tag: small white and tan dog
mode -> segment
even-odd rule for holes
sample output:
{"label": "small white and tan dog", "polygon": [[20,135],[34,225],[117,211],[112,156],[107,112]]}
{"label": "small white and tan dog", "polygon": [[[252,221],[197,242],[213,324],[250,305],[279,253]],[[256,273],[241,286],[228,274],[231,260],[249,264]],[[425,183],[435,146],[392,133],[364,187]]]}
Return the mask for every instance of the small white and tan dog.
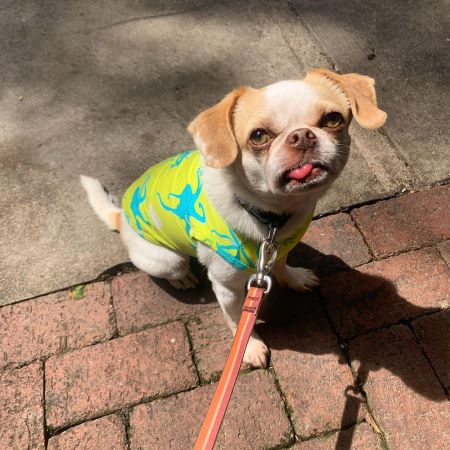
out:
{"label": "small white and tan dog", "polygon": [[[357,74],[340,75],[323,69],[309,71],[304,80],[282,81],[260,89],[245,87],[234,90],[220,102],[200,114],[188,127],[201,154],[202,162],[201,181],[210,202],[233,231],[259,244],[267,235],[267,227],[250,210],[289,218],[279,231],[279,239],[288,236],[305,222],[319,200],[343,170],[348,157],[350,141],[348,129],[353,116],[362,127],[373,129],[382,126],[386,119],[386,113],[377,108],[374,79]],[[127,220],[124,213],[106,192],[98,180],[82,176],[81,181],[88,194],[89,201],[98,216],[112,229],[119,230],[132,262],[140,269],[153,276],[164,278],[180,289],[194,287],[197,281],[189,268],[189,256],[146,240]],[[201,242],[197,242],[195,251],[198,259],[206,268],[218,301],[230,328],[234,333],[239,320],[248,273],[233,266],[218,252]],[[320,283],[313,271],[288,266],[284,255],[274,265],[273,273],[279,283],[300,292],[311,290]],[[243,361],[254,367],[265,367],[268,361],[269,349],[256,332],[252,333]]]}

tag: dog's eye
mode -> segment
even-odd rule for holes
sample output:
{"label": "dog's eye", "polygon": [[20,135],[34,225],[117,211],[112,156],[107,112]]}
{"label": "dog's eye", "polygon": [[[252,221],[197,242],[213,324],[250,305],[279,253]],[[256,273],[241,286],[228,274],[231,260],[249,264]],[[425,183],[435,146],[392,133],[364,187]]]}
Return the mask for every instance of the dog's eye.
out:
{"label": "dog's eye", "polygon": [[321,128],[328,128],[332,129],[337,128],[343,124],[344,120],[343,115],[338,112],[332,112],[326,114],[321,118],[320,125]]}
{"label": "dog's eye", "polygon": [[255,146],[262,146],[267,144],[272,138],[268,132],[266,130],[262,129],[255,129],[251,134],[249,139],[251,143]]}

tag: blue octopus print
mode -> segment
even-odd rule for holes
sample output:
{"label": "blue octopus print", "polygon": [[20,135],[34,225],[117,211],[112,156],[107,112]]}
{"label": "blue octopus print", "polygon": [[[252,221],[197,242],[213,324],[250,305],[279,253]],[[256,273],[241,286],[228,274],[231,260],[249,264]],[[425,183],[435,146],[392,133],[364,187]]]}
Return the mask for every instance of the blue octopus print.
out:
{"label": "blue octopus print", "polygon": [[175,168],[179,166],[184,160],[192,154],[192,152],[191,151],[187,151],[178,155],[173,158],[174,162],[168,167],[171,168]]}
{"label": "blue octopus print", "polygon": [[196,212],[195,205],[200,195],[202,188],[200,177],[200,168],[197,171],[197,183],[198,183],[196,191],[194,192],[190,183],[187,183],[181,193],[177,194],[173,193],[169,193],[167,197],[168,199],[172,198],[180,200],[175,208],[168,205],[163,201],[159,192],[157,194],[162,207],[166,210],[173,213],[183,221],[184,221],[187,235],[190,234],[191,227],[190,220],[195,219],[201,223],[206,223],[206,216],[203,205],[202,203],[198,203],[198,207],[202,213]]}
{"label": "blue octopus print", "polygon": [[244,249],[244,247],[238,237],[232,229],[228,228],[228,234],[222,234],[216,231],[217,230],[212,230],[211,233],[214,234],[223,240],[229,242],[229,245],[225,245],[216,243],[217,253],[225,259],[229,261],[231,258],[234,262],[234,264],[239,264],[241,269],[244,270],[248,267],[254,268],[255,264],[247,254]]}
{"label": "blue octopus print", "polygon": [[141,204],[145,201],[147,194],[147,190],[148,182],[150,178],[150,174],[141,185],[137,187],[133,193],[131,202],[130,207],[132,211],[138,231],[142,231],[143,229],[142,223],[146,225],[151,226],[151,224],[144,216],[140,208]]}

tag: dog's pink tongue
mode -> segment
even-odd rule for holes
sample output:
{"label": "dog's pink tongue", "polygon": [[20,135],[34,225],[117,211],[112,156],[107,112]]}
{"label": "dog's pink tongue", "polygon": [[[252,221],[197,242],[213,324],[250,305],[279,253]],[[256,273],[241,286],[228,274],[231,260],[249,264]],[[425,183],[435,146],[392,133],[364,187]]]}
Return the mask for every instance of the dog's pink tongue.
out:
{"label": "dog's pink tongue", "polygon": [[309,163],[307,163],[299,168],[295,169],[288,173],[288,177],[292,179],[299,180],[301,180],[305,178],[311,173],[313,169],[313,165]]}

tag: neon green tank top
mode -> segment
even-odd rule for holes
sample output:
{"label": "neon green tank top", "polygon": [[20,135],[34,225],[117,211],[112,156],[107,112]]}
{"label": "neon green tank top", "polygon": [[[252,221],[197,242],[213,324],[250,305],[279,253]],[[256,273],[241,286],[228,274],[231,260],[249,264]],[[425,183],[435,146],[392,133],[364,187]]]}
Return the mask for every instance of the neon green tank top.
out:
{"label": "neon green tank top", "polygon": [[[133,229],[150,242],[195,257],[197,241],[209,247],[239,270],[255,271],[259,244],[232,230],[211,204],[203,187],[202,178],[202,160],[199,152],[194,150],[181,153],[161,162],[150,168],[127,189],[122,200],[122,207],[128,222]],[[282,239],[279,243],[278,257],[285,255],[301,240],[311,221],[314,211],[311,211],[307,221],[289,237]]]}

